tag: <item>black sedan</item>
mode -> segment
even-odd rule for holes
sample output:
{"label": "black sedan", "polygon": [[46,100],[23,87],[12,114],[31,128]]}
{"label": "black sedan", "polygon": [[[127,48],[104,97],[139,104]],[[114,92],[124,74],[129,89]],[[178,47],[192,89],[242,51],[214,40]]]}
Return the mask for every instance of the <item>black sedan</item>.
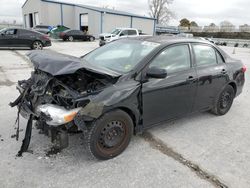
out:
{"label": "black sedan", "polygon": [[122,153],[128,145],[132,135],[140,133],[153,126],[197,112],[209,111],[217,115],[225,115],[230,109],[235,98],[242,92],[245,81],[245,75],[246,67],[239,61],[231,58],[223,51],[212,43],[203,40],[157,37],[144,37],[118,40],[95,50],[80,58],[49,52],[42,52],[36,51],[28,55],[35,68],[34,72],[29,80],[20,81],[18,87],[21,94],[10,106],[18,106],[22,116],[29,119],[25,138],[19,155],[28,149],[33,119],[37,121],[37,125],[43,130],[53,130],[52,138],[57,139],[57,134],[64,135],[60,137],[65,141],[65,130],[71,130],[75,128],[83,132],[87,149],[89,153],[99,159],[110,159]]}
{"label": "black sedan", "polygon": [[75,40],[88,41],[94,41],[95,39],[95,37],[91,35],[85,34],[83,31],[79,30],[68,30],[61,32],[59,37],[65,41],[67,40],[71,41],[71,42]]}
{"label": "black sedan", "polygon": [[36,31],[26,30],[28,29],[14,28],[7,28],[0,30],[0,47],[28,47],[28,48],[40,50],[44,48],[42,47],[46,47],[51,46],[51,41],[48,37],[47,35],[40,33]]}

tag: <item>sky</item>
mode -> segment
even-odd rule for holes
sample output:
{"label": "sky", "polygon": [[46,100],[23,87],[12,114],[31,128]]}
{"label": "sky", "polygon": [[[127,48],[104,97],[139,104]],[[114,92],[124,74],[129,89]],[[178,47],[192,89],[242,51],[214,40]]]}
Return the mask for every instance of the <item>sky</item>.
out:
{"label": "sky", "polygon": [[[188,0],[174,0],[170,7],[170,8],[175,15],[173,19],[169,23],[169,25],[178,25],[180,19],[186,18],[192,21],[196,21],[200,26],[208,25],[212,23],[219,25],[220,22],[227,20],[237,26],[244,24],[250,24],[250,15],[249,11],[250,7],[250,1],[248,0]],[[148,16],[148,0],[61,0],[66,2],[83,4],[97,6],[109,6],[109,8],[114,8],[117,10],[125,11],[137,14],[142,15]],[[13,22],[15,19],[18,23],[22,23],[22,12],[21,7],[25,0],[1,0],[0,13],[0,22],[4,20],[6,21]]]}

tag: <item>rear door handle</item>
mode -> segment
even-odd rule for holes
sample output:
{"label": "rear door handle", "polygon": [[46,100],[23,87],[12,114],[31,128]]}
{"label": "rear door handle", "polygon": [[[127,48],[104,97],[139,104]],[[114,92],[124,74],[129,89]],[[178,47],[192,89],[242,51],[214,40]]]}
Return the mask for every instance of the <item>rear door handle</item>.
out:
{"label": "rear door handle", "polygon": [[194,82],[195,80],[196,79],[192,76],[189,76],[187,79],[188,82]]}
{"label": "rear door handle", "polygon": [[222,74],[226,74],[227,72],[224,68],[221,72]]}

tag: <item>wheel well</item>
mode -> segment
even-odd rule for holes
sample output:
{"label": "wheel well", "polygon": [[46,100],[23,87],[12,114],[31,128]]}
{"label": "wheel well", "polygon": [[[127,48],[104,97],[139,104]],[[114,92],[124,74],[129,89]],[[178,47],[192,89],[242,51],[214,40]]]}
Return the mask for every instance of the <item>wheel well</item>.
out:
{"label": "wheel well", "polygon": [[124,107],[120,107],[119,109],[127,113],[131,118],[133,122],[134,128],[134,135],[136,133],[135,128],[137,124],[136,122],[136,118],[133,112],[131,112],[133,111],[128,108]]}
{"label": "wheel well", "polygon": [[229,83],[230,86],[232,86],[235,92],[235,96],[237,92],[237,87],[235,83],[233,82]]}

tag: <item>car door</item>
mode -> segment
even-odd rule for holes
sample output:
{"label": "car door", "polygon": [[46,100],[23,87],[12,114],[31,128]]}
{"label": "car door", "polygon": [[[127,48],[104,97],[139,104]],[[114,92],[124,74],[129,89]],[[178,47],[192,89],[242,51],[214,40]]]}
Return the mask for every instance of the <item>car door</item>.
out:
{"label": "car door", "polygon": [[1,36],[1,46],[4,47],[10,47],[14,46],[17,35],[16,34],[17,30],[15,29],[7,29]]}
{"label": "car door", "polygon": [[194,52],[196,71],[197,69],[198,82],[197,95],[195,103],[194,108],[197,111],[203,111],[212,107],[214,104],[215,99],[218,94],[228,81],[229,79],[227,73],[227,68],[223,58],[219,51],[211,45],[207,44],[192,44],[193,52]]}
{"label": "car door", "polygon": [[180,44],[168,47],[161,52],[153,59],[148,68],[153,67],[161,68],[162,69],[166,69],[167,73],[167,77],[164,79],[160,79],[150,78],[144,83],[142,87],[143,107],[143,123],[145,128],[150,127],[155,124],[159,123],[179,117],[191,113],[194,101],[196,91],[197,87],[197,77],[195,68],[192,65],[190,46],[189,44]]}

